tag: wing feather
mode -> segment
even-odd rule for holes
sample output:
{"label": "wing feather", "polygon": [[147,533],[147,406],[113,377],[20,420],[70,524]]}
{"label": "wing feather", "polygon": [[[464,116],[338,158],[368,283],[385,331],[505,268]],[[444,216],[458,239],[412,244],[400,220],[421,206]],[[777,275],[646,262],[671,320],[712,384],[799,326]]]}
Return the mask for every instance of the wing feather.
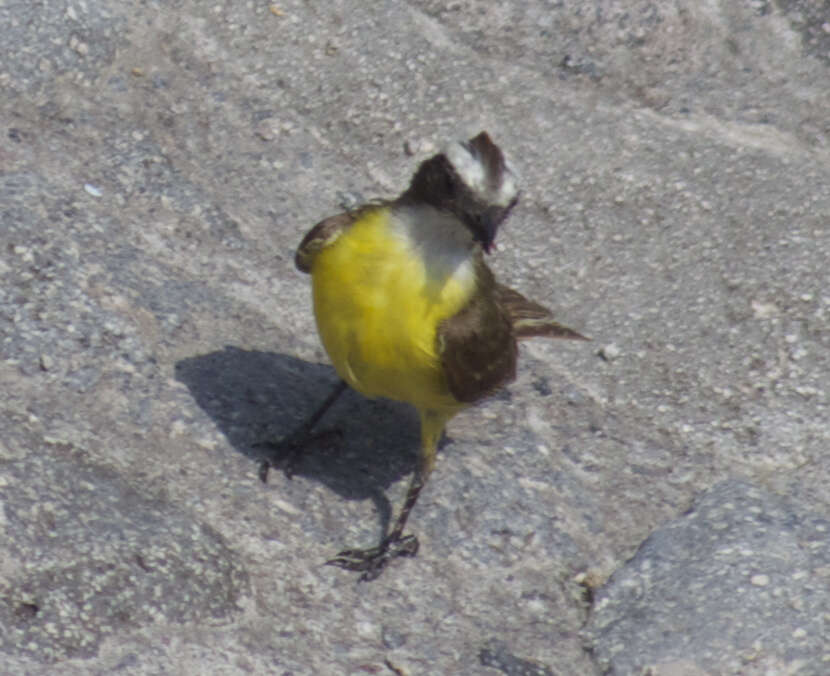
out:
{"label": "wing feather", "polygon": [[319,252],[331,244],[358,219],[360,213],[345,212],[327,218],[313,226],[309,232],[305,235],[295,254],[295,265],[301,272],[310,273],[315,258]]}
{"label": "wing feather", "polygon": [[516,378],[517,345],[510,317],[505,308],[497,302],[497,297],[494,293],[495,283],[492,273],[480,258],[477,262],[478,290],[460,312],[439,324],[437,339],[442,366],[450,391],[455,398],[464,403],[472,403],[492,393]]}

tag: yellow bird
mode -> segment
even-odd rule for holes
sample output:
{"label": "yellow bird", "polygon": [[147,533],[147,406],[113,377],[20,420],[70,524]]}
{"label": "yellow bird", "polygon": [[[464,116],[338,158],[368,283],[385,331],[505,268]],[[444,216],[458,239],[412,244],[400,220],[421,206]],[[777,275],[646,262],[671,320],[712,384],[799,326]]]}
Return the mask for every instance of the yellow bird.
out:
{"label": "yellow bird", "polygon": [[496,281],[482,254],[491,250],[498,228],[519,200],[515,176],[498,145],[484,131],[468,141],[456,143],[420,164],[407,190],[396,199],[369,205],[322,220],[306,234],[294,258],[298,269],[311,274],[315,317],[322,342],[342,382],[303,426],[282,443],[270,444],[275,452],[261,465],[260,477],[265,481],[269,467],[284,463],[286,451],[295,456],[313,426],[347,385],[368,397],[384,397],[412,404],[420,415],[421,445],[417,464],[404,504],[391,530],[375,548],[344,550],[327,563],[362,573],[361,580],[375,579],[393,557],[416,554],[419,543],[414,535],[403,535],[406,520],[434,466],[437,447],[447,422],[460,411],[515,379],[518,339],[535,336],[584,339],[580,334],[556,322],[547,309]]}

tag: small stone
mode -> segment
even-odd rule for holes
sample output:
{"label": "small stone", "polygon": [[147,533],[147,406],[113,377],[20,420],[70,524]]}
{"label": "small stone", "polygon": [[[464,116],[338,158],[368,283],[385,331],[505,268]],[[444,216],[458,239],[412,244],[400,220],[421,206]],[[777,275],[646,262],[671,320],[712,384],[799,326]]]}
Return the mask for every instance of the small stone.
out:
{"label": "small stone", "polygon": [[404,142],[404,151],[407,156],[414,156],[419,155],[424,156],[432,154],[435,149],[435,145],[430,141],[425,139],[417,140],[409,139]]}
{"label": "small stone", "polygon": [[88,45],[84,42],[79,40],[74,36],[70,38],[69,43],[70,48],[80,55],[83,56],[87,55],[89,50]]}
{"label": "small stone", "polygon": [[54,365],[54,359],[50,355],[46,354],[42,354],[39,360],[40,368],[44,371],[48,371],[52,369]]}
{"label": "small stone", "polygon": [[751,584],[755,586],[763,587],[768,585],[770,581],[769,576],[764,574],[755,574],[750,579]]}
{"label": "small stone", "polygon": [[779,313],[778,307],[774,303],[757,300],[753,300],[751,303],[751,307],[756,318],[761,319],[766,319],[775,316]]}
{"label": "small stone", "polygon": [[621,352],[620,348],[612,343],[602,347],[598,353],[600,357],[606,361],[611,362],[615,360],[620,356]]}
{"label": "small stone", "polygon": [[272,118],[266,118],[262,120],[256,125],[255,132],[262,140],[270,141],[275,139],[279,132],[280,125],[278,119],[270,117]]}

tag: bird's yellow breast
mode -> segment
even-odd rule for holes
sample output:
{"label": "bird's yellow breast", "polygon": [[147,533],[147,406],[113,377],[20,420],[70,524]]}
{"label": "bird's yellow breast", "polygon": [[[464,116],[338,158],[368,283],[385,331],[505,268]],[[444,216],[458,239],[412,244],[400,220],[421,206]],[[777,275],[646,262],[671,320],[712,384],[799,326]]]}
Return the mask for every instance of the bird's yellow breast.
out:
{"label": "bird's yellow breast", "polygon": [[475,277],[470,260],[459,260],[457,265],[435,267],[399,225],[389,208],[379,208],[367,212],[315,257],[311,270],[315,315],[321,339],[339,375],[358,391],[370,397],[381,396],[411,403],[420,409],[451,410],[461,407],[448,390],[437,350],[436,335],[439,322],[459,312],[475,289]]}

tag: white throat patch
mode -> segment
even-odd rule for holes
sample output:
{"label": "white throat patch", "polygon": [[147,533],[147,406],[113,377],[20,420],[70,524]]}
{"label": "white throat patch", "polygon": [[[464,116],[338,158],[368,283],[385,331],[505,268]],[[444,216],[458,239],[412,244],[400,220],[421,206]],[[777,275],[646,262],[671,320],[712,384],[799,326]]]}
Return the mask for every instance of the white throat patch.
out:
{"label": "white throat patch", "polygon": [[455,277],[467,284],[472,284],[474,276],[473,259],[474,244],[469,230],[454,216],[425,205],[402,207],[392,211],[391,222],[393,228],[411,250],[419,255],[426,265],[428,277],[435,280]]}

